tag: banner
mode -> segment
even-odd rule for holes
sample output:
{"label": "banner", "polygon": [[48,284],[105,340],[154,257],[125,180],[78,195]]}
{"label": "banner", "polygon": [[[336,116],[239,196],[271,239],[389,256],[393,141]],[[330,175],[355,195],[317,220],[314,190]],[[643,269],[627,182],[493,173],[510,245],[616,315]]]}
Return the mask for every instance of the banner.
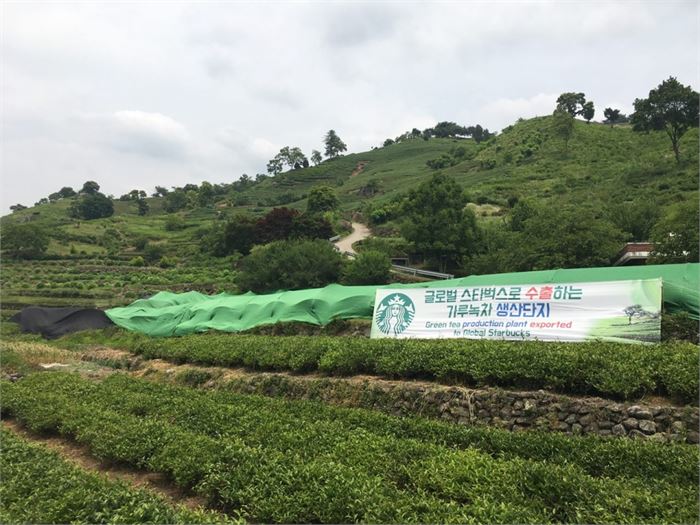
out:
{"label": "banner", "polygon": [[601,340],[631,342],[655,342],[660,341],[662,292],[662,279],[650,279],[589,283],[509,285],[421,289],[376,289],[371,338],[448,338],[569,341]]}

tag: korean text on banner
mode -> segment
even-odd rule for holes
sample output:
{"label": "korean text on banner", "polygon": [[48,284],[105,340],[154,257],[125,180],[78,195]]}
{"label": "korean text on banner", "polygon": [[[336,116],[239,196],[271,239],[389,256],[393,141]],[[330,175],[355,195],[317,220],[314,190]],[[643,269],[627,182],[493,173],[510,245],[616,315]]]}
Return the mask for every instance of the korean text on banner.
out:
{"label": "korean text on banner", "polygon": [[371,338],[448,338],[571,341],[600,340],[631,342],[655,342],[660,340],[662,292],[662,279],[650,279],[591,283],[547,284],[462,287],[438,289],[380,289],[376,291]]}

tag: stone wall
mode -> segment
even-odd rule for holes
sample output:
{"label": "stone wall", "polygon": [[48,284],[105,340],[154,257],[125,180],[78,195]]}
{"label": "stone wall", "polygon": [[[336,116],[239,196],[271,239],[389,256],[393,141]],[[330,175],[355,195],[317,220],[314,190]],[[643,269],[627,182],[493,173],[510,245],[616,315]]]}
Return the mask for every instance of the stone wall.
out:
{"label": "stone wall", "polygon": [[375,378],[335,378],[268,373],[244,374],[225,380],[225,388],[241,392],[293,398],[313,399],[340,405],[375,409],[396,415],[421,415],[467,425],[480,424],[516,431],[535,429],[573,434],[594,434],[605,436],[678,441],[698,443],[698,407],[686,407],[623,403],[592,397],[574,397],[542,391],[511,391],[493,388],[471,389],[420,382],[392,381]]}

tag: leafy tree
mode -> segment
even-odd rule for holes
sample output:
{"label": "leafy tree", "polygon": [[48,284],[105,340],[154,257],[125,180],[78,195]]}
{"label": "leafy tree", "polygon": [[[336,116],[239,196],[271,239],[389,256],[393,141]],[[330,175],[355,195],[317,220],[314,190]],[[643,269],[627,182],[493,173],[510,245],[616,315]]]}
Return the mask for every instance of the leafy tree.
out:
{"label": "leafy tree", "polygon": [[68,198],[72,197],[76,195],[76,192],[70,187],[62,187],[58,192],[58,193],[61,197],[62,198]]}
{"label": "leafy tree", "polygon": [[263,293],[287,289],[299,289],[321,287],[339,280],[343,264],[342,256],[325,240],[295,240],[293,241],[277,241],[266,245],[253,248],[251,252],[241,263],[241,271],[238,278],[238,284],[242,291],[250,290],[257,293]]}
{"label": "leafy tree", "polygon": [[35,206],[44,204],[48,204],[49,202],[49,201],[46,197],[39,199],[40,200],[35,203]]}
{"label": "leafy tree", "polygon": [[650,91],[647,99],[635,99],[634,106],[635,110],[631,117],[634,131],[664,130],[670,138],[676,161],[680,163],[680,141],[682,137],[690,128],[698,126],[699,95],[689,86],[684,86],[673,77],[669,77],[656,88]]}
{"label": "leafy tree", "polygon": [[552,129],[555,135],[561,139],[564,143],[564,151],[568,152],[568,144],[573,134],[574,126],[574,119],[569,112],[561,109],[556,109],[553,114],[552,125]]}
{"label": "leafy tree", "polygon": [[174,213],[183,209],[185,209],[188,203],[187,193],[183,190],[177,189],[165,195],[164,210],[168,213]]}
{"label": "leafy tree", "polygon": [[348,263],[343,270],[342,277],[343,283],[349,285],[375,285],[388,283],[390,279],[391,260],[384,252],[367,250],[358,254],[355,259]]}
{"label": "leafy tree", "polygon": [[595,110],[594,105],[592,101],[587,101],[589,102],[584,103],[580,112],[581,115],[588,124],[591,120],[595,114]]}
{"label": "leafy tree", "polygon": [[84,194],[88,194],[90,195],[95,194],[99,191],[100,187],[98,183],[94,181],[86,181],[83,185],[82,189],[81,189],[80,193]]}
{"label": "leafy tree", "polygon": [[10,205],[10,210],[14,213],[28,208],[25,206],[19,203],[11,206]]}
{"label": "leafy tree", "polygon": [[330,158],[334,158],[339,156],[343,152],[347,150],[347,146],[340,138],[333,129],[330,129],[324,138],[325,152],[326,157]]}
{"label": "leafy tree", "polygon": [[299,211],[284,207],[274,208],[263,217],[256,222],[255,233],[257,239],[257,243],[265,243],[278,240],[289,239],[292,235],[294,228],[295,219],[299,216]]}
{"label": "leafy tree", "polygon": [[525,229],[525,221],[529,219],[535,215],[536,210],[528,201],[522,200],[518,200],[514,205],[510,213],[509,219],[510,231],[521,232]]}
{"label": "leafy tree", "polygon": [[446,138],[459,136],[463,136],[467,135],[466,128],[457,124],[453,122],[444,121],[436,124],[436,125],[432,130],[432,135],[439,138]]}
{"label": "leafy tree", "polygon": [[613,127],[616,122],[621,119],[621,114],[620,110],[608,107],[604,111],[605,123],[609,123]]}
{"label": "leafy tree", "polygon": [[284,164],[282,160],[276,156],[267,163],[267,170],[272,176],[277,175],[283,171]]}
{"label": "leafy tree", "polygon": [[185,219],[181,215],[172,214],[167,217],[164,226],[166,231],[177,231],[185,229],[187,227]]}
{"label": "leafy tree", "polygon": [[310,190],[307,200],[307,213],[318,213],[326,211],[333,211],[338,207],[339,203],[334,191],[330,186],[316,186]]}
{"label": "leafy tree", "polygon": [[392,138],[387,138],[383,143],[383,147],[386,147],[391,145],[394,144],[394,140],[390,139]]}
{"label": "leafy tree", "polygon": [[624,234],[612,224],[589,209],[571,206],[540,209],[524,222],[523,230],[510,248],[512,254],[514,270],[520,271],[605,266],[609,265],[612,259],[619,251],[624,241]]}
{"label": "leafy tree", "polygon": [[297,239],[330,239],[334,234],[333,228],[330,222],[326,218],[319,214],[314,214],[304,213],[293,218],[290,238]]}
{"label": "leafy tree", "polygon": [[148,212],[150,208],[149,204],[148,203],[145,199],[139,199],[137,202],[137,207],[138,215],[141,216],[145,216]]}
{"label": "leafy tree", "polygon": [[416,138],[420,138],[421,136],[421,130],[418,130],[420,129],[414,127],[410,133],[410,137],[415,139]]}
{"label": "leafy tree", "polygon": [[90,193],[82,195],[79,199],[75,201],[69,209],[69,215],[72,217],[87,220],[109,217],[113,215],[114,211],[113,201],[101,193],[98,192],[93,194]]}
{"label": "leafy tree", "polygon": [[57,192],[53,192],[55,193],[52,193],[48,196],[49,202],[55,202],[61,199],[61,195]]}
{"label": "leafy tree", "polygon": [[311,158],[311,162],[316,166],[322,163],[323,160],[321,152],[317,150],[312,150]]}
{"label": "leafy tree", "polygon": [[461,255],[472,249],[476,239],[476,220],[474,214],[466,206],[467,200],[462,190],[455,180],[443,173],[436,173],[416,189],[410,191],[404,206],[404,214],[405,220],[401,227],[401,233],[412,245],[414,250],[437,262],[440,270],[444,271],[447,265],[458,260]]}
{"label": "leafy tree", "polygon": [[148,243],[145,247],[143,251],[143,257],[145,261],[149,264],[153,264],[157,262],[162,258],[164,253],[164,247],[160,244],[156,244]]}
{"label": "leafy tree", "polygon": [[204,180],[200,186],[197,193],[197,199],[199,207],[205,207],[211,204],[215,197],[215,193],[214,188],[212,184]]}
{"label": "leafy tree", "polygon": [[626,307],[624,310],[625,315],[628,317],[628,324],[631,324],[633,317],[640,317],[645,316],[646,312],[642,306],[637,304]]}
{"label": "leafy tree", "polygon": [[561,94],[556,101],[557,105],[556,109],[567,112],[572,117],[581,114],[582,109],[586,101],[584,93],[579,93],[567,92]]}
{"label": "leafy tree", "polygon": [[5,254],[11,258],[26,259],[30,259],[39,257],[45,253],[49,244],[49,236],[47,230],[35,224],[19,224],[7,222],[2,224],[2,249]]}
{"label": "leafy tree", "polygon": [[165,197],[169,192],[170,191],[166,188],[161,186],[155,186],[155,192],[152,197]]}
{"label": "leafy tree", "polygon": [[675,205],[666,216],[655,225],[651,233],[651,239],[654,245],[654,249],[649,262],[656,264],[694,262],[699,262],[699,250],[700,238],[699,234],[700,214],[696,198]]}
{"label": "leafy tree", "polygon": [[466,134],[472,137],[473,140],[478,144],[491,138],[493,135],[487,128],[483,128],[481,125],[477,124],[476,126],[471,126],[466,129]]}
{"label": "leafy tree", "polygon": [[650,232],[657,221],[659,217],[659,210],[653,199],[644,199],[636,201],[630,201],[612,205],[607,209],[607,214],[612,223],[618,228],[629,235],[629,241],[648,241],[650,237]]}

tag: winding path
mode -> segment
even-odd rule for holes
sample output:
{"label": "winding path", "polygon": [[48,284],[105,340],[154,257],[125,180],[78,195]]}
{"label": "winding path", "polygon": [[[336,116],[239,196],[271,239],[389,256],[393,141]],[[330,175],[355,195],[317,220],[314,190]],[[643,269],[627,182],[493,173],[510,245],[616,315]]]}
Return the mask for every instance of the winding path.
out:
{"label": "winding path", "polygon": [[338,240],[335,245],[341,253],[349,252],[353,254],[357,253],[353,250],[352,245],[356,242],[362,240],[370,236],[371,233],[367,226],[361,223],[356,222],[352,222],[353,231],[348,235]]}

